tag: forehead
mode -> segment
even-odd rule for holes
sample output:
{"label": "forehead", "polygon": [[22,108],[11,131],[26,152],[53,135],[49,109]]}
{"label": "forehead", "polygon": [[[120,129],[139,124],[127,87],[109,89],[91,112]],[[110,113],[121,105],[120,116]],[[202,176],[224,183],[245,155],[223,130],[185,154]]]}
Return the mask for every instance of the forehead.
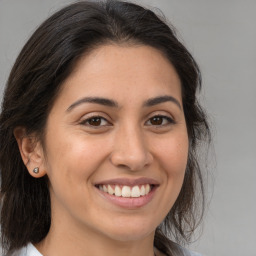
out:
{"label": "forehead", "polygon": [[82,96],[99,96],[111,98],[118,97],[122,100],[128,97],[137,97],[141,96],[150,98],[156,96],[156,94],[162,95],[170,93],[181,101],[181,87],[178,75],[170,61],[158,50],[149,46],[141,45],[126,46],[112,45],[105,45],[95,49],[80,59],[71,74],[64,83],[60,96],[67,96],[75,99]]}

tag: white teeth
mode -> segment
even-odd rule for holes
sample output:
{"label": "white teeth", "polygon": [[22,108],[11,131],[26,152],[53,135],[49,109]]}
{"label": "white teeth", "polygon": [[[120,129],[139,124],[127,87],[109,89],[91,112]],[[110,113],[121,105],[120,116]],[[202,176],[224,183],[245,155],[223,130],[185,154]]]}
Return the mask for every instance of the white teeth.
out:
{"label": "white teeth", "polygon": [[114,195],[118,197],[133,198],[138,198],[138,197],[147,195],[151,190],[151,186],[148,184],[144,184],[146,185],[142,185],[138,186],[138,185],[131,187],[126,185],[122,186],[116,185],[99,185],[99,189],[109,194]]}
{"label": "white teeth", "polygon": [[146,194],[145,187],[144,185],[141,186],[140,195],[143,196]]}
{"label": "white teeth", "polygon": [[114,191],[110,185],[108,185],[107,189],[108,188],[107,194],[108,193],[112,195],[114,194]]}
{"label": "white teeth", "polygon": [[150,190],[150,186],[151,185],[147,184],[146,183],[145,194],[148,194]]}
{"label": "white teeth", "polygon": [[131,197],[131,190],[129,186],[123,186],[122,191],[122,197]]}
{"label": "white teeth", "polygon": [[131,197],[140,197],[140,190],[138,186],[134,186],[132,189],[131,193]]}
{"label": "white teeth", "polygon": [[119,186],[115,186],[115,196],[116,196],[120,197],[122,194],[122,192]]}

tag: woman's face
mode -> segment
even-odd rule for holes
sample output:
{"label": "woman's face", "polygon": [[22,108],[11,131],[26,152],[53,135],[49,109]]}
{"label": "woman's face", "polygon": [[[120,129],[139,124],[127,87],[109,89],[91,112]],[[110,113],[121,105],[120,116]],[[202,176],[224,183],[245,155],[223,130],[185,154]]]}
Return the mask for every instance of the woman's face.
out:
{"label": "woman's face", "polygon": [[83,232],[122,241],[135,240],[153,235],[155,229],[165,217],[173,205],[180,191],[183,181],[188,155],[188,137],[182,105],[181,86],[179,78],[174,68],[164,56],[156,49],[146,46],[127,46],[107,45],[98,48],[80,60],[71,76],[64,83],[62,89],[49,115],[46,128],[44,156],[44,169],[49,178],[52,209],[52,226],[56,229],[61,226],[62,230],[68,229],[69,233]]}

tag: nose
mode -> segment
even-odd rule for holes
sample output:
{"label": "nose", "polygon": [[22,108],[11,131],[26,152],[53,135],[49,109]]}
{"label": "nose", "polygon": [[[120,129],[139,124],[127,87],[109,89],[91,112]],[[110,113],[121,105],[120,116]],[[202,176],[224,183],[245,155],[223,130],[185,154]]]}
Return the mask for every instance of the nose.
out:
{"label": "nose", "polygon": [[113,165],[119,167],[128,169],[132,171],[137,171],[141,170],[152,163],[153,157],[149,150],[144,138],[143,133],[140,129],[132,128],[133,127],[127,128],[127,127],[119,131],[115,138],[113,149],[110,159]]}

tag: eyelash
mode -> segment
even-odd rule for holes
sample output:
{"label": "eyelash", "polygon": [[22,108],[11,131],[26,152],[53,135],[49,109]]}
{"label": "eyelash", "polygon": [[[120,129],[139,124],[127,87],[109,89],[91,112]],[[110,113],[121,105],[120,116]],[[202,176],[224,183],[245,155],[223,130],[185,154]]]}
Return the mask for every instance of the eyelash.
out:
{"label": "eyelash", "polygon": [[[167,116],[161,115],[155,115],[146,121],[145,124],[147,126],[161,127],[166,126],[173,124],[175,124],[175,121],[171,118]],[[98,128],[109,126],[111,126],[111,124],[108,120],[101,116],[93,116],[83,121],[79,124],[95,128],[97,129]],[[158,124],[149,124],[147,123],[151,122],[154,121],[160,121],[160,123]],[[106,122],[108,124],[103,125],[102,126],[102,121]],[[96,125],[91,124],[88,122],[96,122]],[[165,123],[164,121],[165,119]]]}
{"label": "eyelash", "polygon": [[[108,126],[110,126],[111,125],[109,121],[103,117],[101,116],[93,116],[89,118],[85,120],[84,120],[79,124],[84,125],[95,128],[99,128],[103,126],[103,127]],[[97,122],[101,122],[100,123],[99,125],[93,125],[88,122],[92,121],[94,121],[93,120]],[[108,124],[106,125],[101,125],[102,121],[104,121]]]}
{"label": "eyelash", "polygon": [[[160,118],[161,123],[159,124],[151,124],[151,125],[156,127],[165,126],[173,124],[175,124],[174,120],[170,117],[162,115],[156,115],[152,117],[145,123],[147,124],[150,120],[152,123],[152,120],[159,121]],[[166,123],[163,124],[164,121],[163,120],[167,121],[166,122]]]}

